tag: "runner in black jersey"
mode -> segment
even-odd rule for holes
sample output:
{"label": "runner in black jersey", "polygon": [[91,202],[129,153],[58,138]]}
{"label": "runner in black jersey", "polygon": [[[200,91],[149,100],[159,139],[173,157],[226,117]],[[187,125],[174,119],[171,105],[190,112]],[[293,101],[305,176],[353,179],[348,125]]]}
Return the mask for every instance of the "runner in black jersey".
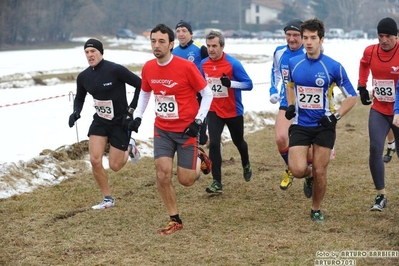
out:
{"label": "runner in black jersey", "polygon": [[[84,46],[85,55],[90,66],[80,73],[77,78],[77,90],[74,102],[74,111],[70,116],[68,125],[72,128],[76,120],[80,118],[80,113],[83,107],[87,93],[90,93],[93,97],[95,112],[92,123],[88,131],[90,160],[93,174],[104,196],[104,200],[99,204],[91,207],[94,209],[103,209],[114,206],[114,199],[112,198],[107,176],[102,163],[102,158],[108,143],[110,144],[109,157],[109,167],[114,171],[119,171],[125,164],[129,156],[129,148],[130,131],[128,131],[128,124],[132,119],[132,114],[137,105],[139,95],[141,86],[141,78],[136,75],[123,66],[103,59],[103,45],[98,39],[89,39]],[[128,106],[126,92],[126,83],[136,88],[133,99]]]}

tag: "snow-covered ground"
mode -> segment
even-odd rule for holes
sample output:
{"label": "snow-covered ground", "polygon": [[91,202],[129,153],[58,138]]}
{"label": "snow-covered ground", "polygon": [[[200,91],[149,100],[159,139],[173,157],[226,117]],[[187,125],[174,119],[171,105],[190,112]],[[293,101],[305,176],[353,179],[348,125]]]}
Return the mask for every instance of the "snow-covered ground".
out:
{"label": "snow-covered ground", "polygon": [[[0,140],[2,151],[0,155],[0,199],[17,194],[30,191],[39,185],[49,185],[63,181],[67,176],[55,174],[56,170],[51,165],[57,163],[45,156],[38,156],[45,149],[55,150],[59,147],[87,139],[87,131],[94,113],[90,96],[86,98],[86,102],[80,118],[77,123],[77,127],[69,128],[67,123],[69,115],[72,111],[73,95],[75,91],[75,81],[67,82],[61,82],[57,79],[43,80],[47,85],[36,85],[32,78],[39,73],[44,74],[71,73],[80,71],[87,67],[87,63],[83,50],[83,44],[88,38],[75,39],[76,43],[76,48],[64,49],[30,50],[0,52],[0,114],[2,127]],[[225,52],[239,57],[255,85],[253,90],[249,92],[243,92],[243,101],[247,115],[251,115],[255,121],[253,125],[246,125],[246,133],[259,129],[266,124],[274,123],[273,119],[265,119],[259,116],[260,112],[277,112],[279,106],[269,103],[269,96],[271,61],[274,49],[279,45],[284,44],[284,40],[265,40],[227,39],[226,43]],[[143,37],[135,40],[102,39],[105,46],[104,58],[124,65],[141,65],[148,60],[153,58],[150,48],[149,40]],[[325,53],[343,64],[354,86],[357,84],[359,61],[366,46],[378,40],[326,40],[324,44]],[[144,115],[142,124],[138,133],[132,136],[145,143],[151,140],[154,115],[150,104]],[[26,167],[33,161],[41,166],[33,173],[27,173]],[[21,176],[34,175],[34,179],[21,177],[10,178],[11,173],[25,171]],[[153,152],[144,145],[139,147],[143,156],[150,156]],[[132,48],[126,50],[112,49],[123,44],[128,44]],[[134,88],[128,86],[128,100],[133,97]],[[223,135],[228,139],[228,134]]]}

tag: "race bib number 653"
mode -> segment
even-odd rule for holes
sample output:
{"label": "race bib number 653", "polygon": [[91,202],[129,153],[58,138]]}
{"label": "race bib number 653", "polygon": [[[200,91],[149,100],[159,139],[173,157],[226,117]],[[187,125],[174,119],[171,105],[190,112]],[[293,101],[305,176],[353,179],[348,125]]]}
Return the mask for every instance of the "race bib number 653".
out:
{"label": "race bib number 653", "polygon": [[94,99],[94,107],[98,116],[108,120],[112,120],[114,117],[114,111],[113,104],[112,100],[104,100],[106,101]]}

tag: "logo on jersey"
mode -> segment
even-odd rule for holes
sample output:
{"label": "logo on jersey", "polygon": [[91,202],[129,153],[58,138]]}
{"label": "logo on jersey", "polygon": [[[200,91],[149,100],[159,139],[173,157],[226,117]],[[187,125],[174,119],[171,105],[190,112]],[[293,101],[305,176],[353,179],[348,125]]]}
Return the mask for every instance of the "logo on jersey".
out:
{"label": "logo on jersey", "polygon": [[399,66],[391,66],[391,67],[393,71],[394,72],[390,72],[394,74],[398,73],[399,69]]}
{"label": "logo on jersey", "polygon": [[112,86],[112,82],[106,82],[108,83],[103,83],[104,88],[105,87],[108,86]]}
{"label": "logo on jersey", "polygon": [[160,84],[168,88],[172,88],[178,84],[177,82],[173,82],[173,80],[159,79],[151,79],[151,84]]}
{"label": "logo on jersey", "polygon": [[317,78],[316,81],[316,85],[322,87],[324,84],[324,79],[320,78]]}

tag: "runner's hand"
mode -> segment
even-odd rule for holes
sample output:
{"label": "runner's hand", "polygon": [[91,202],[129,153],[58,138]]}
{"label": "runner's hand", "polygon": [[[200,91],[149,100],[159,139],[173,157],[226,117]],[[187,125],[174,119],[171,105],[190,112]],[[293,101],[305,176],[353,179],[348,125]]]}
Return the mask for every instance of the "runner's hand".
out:
{"label": "runner's hand", "polygon": [[360,95],[361,101],[363,105],[369,105],[373,102],[370,99],[369,93],[365,86],[359,86],[358,89]]}
{"label": "runner's hand", "polygon": [[285,115],[286,119],[290,120],[296,116],[295,110],[295,106],[293,105],[289,105],[286,111]]}
{"label": "runner's hand", "polygon": [[275,104],[280,101],[280,97],[278,93],[274,93],[276,94],[272,94],[270,97],[270,102],[273,104]]}
{"label": "runner's hand", "polygon": [[138,129],[141,124],[141,118],[137,117],[135,119],[130,121],[128,124],[128,130],[133,131],[137,133],[138,133]]}
{"label": "runner's hand", "polygon": [[223,75],[220,79],[221,82],[223,86],[227,87],[228,88],[232,87],[231,86],[231,82],[227,75],[224,72]]}
{"label": "runner's hand", "polygon": [[329,116],[324,116],[320,119],[319,119],[318,123],[324,127],[329,128],[335,128],[336,125],[338,120],[334,114],[333,114]]}
{"label": "runner's hand", "polygon": [[69,127],[73,127],[76,121],[80,118],[80,114],[75,111],[70,115],[69,120]]}
{"label": "runner's hand", "polygon": [[127,112],[127,113],[123,115],[122,125],[125,130],[127,130],[129,126],[129,124],[132,120],[133,122],[133,115],[131,113]]}
{"label": "runner's hand", "polygon": [[199,131],[201,127],[199,124],[194,121],[194,122],[191,123],[184,131],[184,133],[191,137],[197,137]]}

